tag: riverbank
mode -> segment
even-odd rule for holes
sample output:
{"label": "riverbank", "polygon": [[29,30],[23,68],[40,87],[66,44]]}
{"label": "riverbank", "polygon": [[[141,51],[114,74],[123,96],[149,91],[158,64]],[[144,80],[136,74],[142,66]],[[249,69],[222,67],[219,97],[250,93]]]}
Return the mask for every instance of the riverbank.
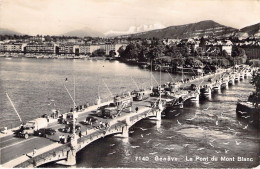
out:
{"label": "riverbank", "polygon": [[117,60],[114,58],[103,56],[91,57],[87,55],[81,55],[77,56],[73,55],[63,55],[45,54],[40,54],[42,53],[37,54],[29,53],[31,54],[14,53],[0,53],[0,57],[7,58],[28,58],[45,59],[76,59],[93,60]]}
{"label": "riverbank", "polygon": [[[214,72],[218,69],[217,66],[214,65],[210,66],[209,65],[205,66],[202,65],[198,66],[192,65],[194,66],[188,65],[184,65],[186,64],[181,65],[177,65],[176,62],[162,61],[154,60],[152,63],[148,62],[141,62],[135,59],[130,59],[118,58],[119,61],[126,64],[130,65],[137,66],[142,69],[147,69],[155,71],[159,71],[169,73],[181,74],[185,74],[195,76],[193,75],[198,76],[202,75],[205,73]],[[224,68],[228,68],[230,67],[226,67]]]}

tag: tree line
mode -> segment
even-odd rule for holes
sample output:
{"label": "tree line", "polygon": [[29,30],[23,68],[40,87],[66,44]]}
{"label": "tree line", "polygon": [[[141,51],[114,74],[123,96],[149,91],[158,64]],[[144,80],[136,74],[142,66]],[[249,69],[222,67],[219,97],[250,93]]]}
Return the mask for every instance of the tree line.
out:
{"label": "tree line", "polygon": [[205,42],[201,38],[200,46],[195,49],[193,44],[186,43],[186,42],[182,43],[167,45],[163,44],[163,41],[158,39],[154,39],[148,42],[146,40],[142,41],[132,42],[124,48],[123,46],[119,48],[118,52],[122,60],[134,60],[140,62],[148,62],[155,61],[160,63],[169,64],[181,65],[186,64],[191,66],[205,64],[217,64],[221,66],[227,66],[237,64],[245,63],[247,59],[244,49],[234,46],[233,45],[231,57],[228,55],[227,51],[221,50],[221,46],[213,46],[207,49],[204,47]]}

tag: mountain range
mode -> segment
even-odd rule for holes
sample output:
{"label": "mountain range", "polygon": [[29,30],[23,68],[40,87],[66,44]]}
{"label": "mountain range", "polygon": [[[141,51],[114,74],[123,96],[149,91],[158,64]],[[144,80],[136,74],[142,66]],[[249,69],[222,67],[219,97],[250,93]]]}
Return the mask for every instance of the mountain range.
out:
{"label": "mountain range", "polygon": [[84,28],[76,30],[71,31],[66,33],[60,34],[66,36],[70,36],[85,37],[104,37],[104,34],[100,32],[94,30],[88,27],[84,27]]}
{"label": "mountain range", "polygon": [[8,29],[2,28],[0,28],[0,35],[21,35],[21,33]]}
{"label": "mountain range", "polygon": [[[85,27],[81,29],[75,30],[61,34],[62,35],[69,36],[88,37],[86,36],[93,37],[122,37],[145,38],[154,38],[152,37],[161,38],[180,38],[178,39],[195,37],[210,36],[216,37],[235,36],[240,38],[255,37],[260,38],[260,23],[245,27],[241,29],[238,29],[223,25],[211,20],[205,20],[205,21],[175,26],[166,27],[160,24],[147,25],[135,26],[131,26],[128,30],[124,31],[119,31],[111,30],[104,33],[94,30],[88,27]],[[3,34],[10,35],[16,34],[18,35],[22,33],[17,32],[7,29],[0,28],[0,35],[5,35]]]}
{"label": "mountain range", "polygon": [[226,36],[233,35],[234,33],[238,31],[238,29],[222,25],[211,20],[205,20],[207,21],[202,21],[200,22],[182,25],[176,26],[172,26],[161,29],[154,30],[135,34],[127,35],[134,38],[154,38],[152,37],[161,38],[180,38],[178,39],[195,37],[210,36],[216,36],[214,37],[221,36]]}
{"label": "mountain range", "polygon": [[236,36],[245,38],[250,37],[258,37],[259,39],[260,35],[260,23],[259,23],[249,26],[243,28],[238,31],[240,32],[237,32]]}

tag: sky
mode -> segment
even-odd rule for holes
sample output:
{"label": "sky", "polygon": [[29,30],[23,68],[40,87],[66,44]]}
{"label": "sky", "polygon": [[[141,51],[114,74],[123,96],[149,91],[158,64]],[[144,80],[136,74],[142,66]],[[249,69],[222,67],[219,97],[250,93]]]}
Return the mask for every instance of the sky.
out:
{"label": "sky", "polygon": [[88,27],[94,30],[104,33],[108,31],[126,31],[132,26],[148,25],[152,24],[168,26],[192,23],[204,20],[213,20],[224,25],[236,28],[240,28],[260,22],[260,0],[0,0],[0,28],[5,28],[32,35],[40,34],[47,35],[58,35],[69,31]]}

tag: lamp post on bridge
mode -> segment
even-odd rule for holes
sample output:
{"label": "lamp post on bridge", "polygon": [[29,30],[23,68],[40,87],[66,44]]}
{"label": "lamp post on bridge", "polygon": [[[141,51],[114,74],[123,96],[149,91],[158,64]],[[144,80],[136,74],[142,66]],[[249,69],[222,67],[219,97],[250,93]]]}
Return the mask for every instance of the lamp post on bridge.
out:
{"label": "lamp post on bridge", "polygon": [[152,80],[152,58],[151,60],[151,65],[149,66],[151,66],[150,79],[150,83],[151,91],[153,89]]}
{"label": "lamp post on bridge", "polygon": [[76,126],[75,121],[76,123],[76,115],[77,117],[76,110],[75,112],[77,105],[76,107],[75,98],[75,77],[74,79],[74,98],[72,98],[72,97],[65,84],[64,83],[64,88],[65,88],[70,97],[73,102],[73,106],[74,106],[72,114],[72,124],[73,122],[72,127],[72,132],[73,136],[71,140],[71,145],[73,149],[75,149],[77,145],[76,132],[75,130]]}
{"label": "lamp post on bridge", "polygon": [[73,139],[71,141],[71,145],[73,150],[75,150],[77,145],[77,141],[76,130],[76,118],[77,114],[76,116],[76,110],[75,112],[77,105],[76,107],[75,98],[75,77],[73,77],[74,79],[74,103],[73,118]]}
{"label": "lamp post on bridge", "polygon": [[67,165],[71,166],[76,164],[76,158],[77,142],[77,138],[75,129],[76,123],[75,125],[77,116],[75,109],[76,111],[75,94],[75,77],[74,79],[74,98],[72,98],[72,97],[65,84],[64,83],[64,88],[65,88],[70,97],[73,102],[74,110],[73,108],[72,117],[72,121],[73,119],[72,124],[73,122],[72,130],[73,136],[71,138],[70,142],[71,148],[68,152],[67,154],[67,158],[66,160],[62,160],[56,163],[59,163],[57,164]]}
{"label": "lamp post on bridge", "polygon": [[161,94],[161,64],[160,66],[160,79],[159,92],[159,101],[158,105],[159,111],[162,111],[162,107]]}

